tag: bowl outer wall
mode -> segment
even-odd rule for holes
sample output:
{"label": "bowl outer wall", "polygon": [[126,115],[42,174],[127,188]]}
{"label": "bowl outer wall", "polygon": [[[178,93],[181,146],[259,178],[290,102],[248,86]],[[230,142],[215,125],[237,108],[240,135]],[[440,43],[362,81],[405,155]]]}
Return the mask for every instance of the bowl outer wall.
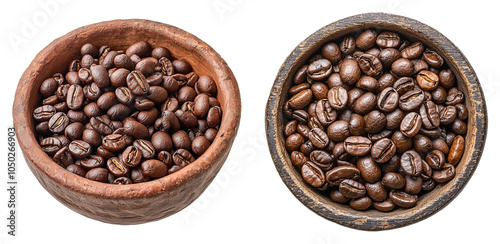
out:
{"label": "bowl outer wall", "polygon": [[[382,13],[368,13],[352,16],[332,23],[320,29],[298,45],[284,62],[276,78],[270,94],[266,110],[266,128],[269,147],[273,160],[280,176],[291,192],[308,208],[322,217],[348,227],[365,230],[380,230],[396,228],[417,222],[430,216],[446,206],[451,200],[457,196],[469,180],[477,166],[483,150],[487,131],[487,112],[483,93],[476,75],[466,58],[452,42],[436,30],[416,20],[400,16]],[[299,172],[292,166],[289,155],[284,148],[284,138],[282,133],[284,125],[282,109],[286,99],[286,93],[292,84],[293,75],[308,58],[325,43],[366,28],[372,28],[397,31],[411,39],[419,39],[443,56],[445,60],[456,75],[459,88],[467,94],[466,103],[469,109],[469,116],[466,149],[460,162],[457,166],[457,174],[454,179],[435,188],[432,192],[425,194],[414,208],[406,209],[399,208],[392,212],[384,213],[372,210],[362,212],[353,210],[347,206],[335,203],[311,188],[302,179]]]}
{"label": "bowl outer wall", "polygon": [[[62,203],[77,212],[88,217],[105,222],[119,224],[134,224],[143,223],[164,218],[177,212],[189,205],[204,191],[219,171],[228,155],[238,130],[241,114],[241,99],[236,79],[224,60],[209,46],[195,36],[176,27],[153,21],[136,19],[127,19],[102,22],[79,28],[55,40],[38,53],[21,78],[17,89],[13,109],[14,124],[20,146],[29,167],[43,187]],[[35,137],[32,113],[40,97],[38,90],[42,81],[56,72],[64,72],[70,61],[80,56],[79,52],[67,52],[67,50],[78,50],[81,45],[89,41],[97,46],[110,44],[113,50],[123,49],[136,42],[145,40],[153,46],[164,46],[169,49],[173,57],[186,59],[198,74],[211,76],[216,82],[218,90],[217,98],[221,104],[223,115],[219,131],[216,138],[207,151],[194,162],[174,174],[150,182],[127,185],[114,185],[92,181],[69,172],[58,165],[42,151]]]}

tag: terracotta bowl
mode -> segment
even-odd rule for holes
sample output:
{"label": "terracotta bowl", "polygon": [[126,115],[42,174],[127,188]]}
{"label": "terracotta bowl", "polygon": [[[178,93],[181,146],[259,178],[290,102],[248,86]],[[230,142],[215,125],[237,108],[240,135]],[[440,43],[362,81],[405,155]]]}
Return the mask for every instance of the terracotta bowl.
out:
{"label": "terracotta bowl", "polygon": [[[105,222],[117,224],[137,224],[161,219],[180,211],[191,203],[207,188],[222,166],[228,155],[236,135],[240,120],[241,110],[241,103],[238,85],[234,76],[224,60],[208,45],[193,35],[173,26],[146,20],[130,19],[132,20],[114,20],[81,27],[53,41],[38,54],[24,73],[18,85],[13,108],[14,123],[19,143],[29,167],[43,187],[58,200],[71,209],[87,217]],[[55,163],[52,159],[43,152],[36,139],[32,114],[40,99],[39,88],[43,80],[57,72],[65,72],[70,62],[79,56],[80,47],[85,43],[90,42],[97,46],[108,45],[114,50],[123,50],[137,41],[147,41],[153,46],[163,46],[169,49],[173,57],[186,59],[199,75],[209,75],[215,80],[218,89],[217,98],[221,104],[223,115],[218,135],[207,151],[195,161],[178,172],[150,182],[127,185],[117,185],[95,182],[69,172]]]}
{"label": "terracotta bowl", "polygon": [[[266,126],[269,148],[276,167],[283,181],[294,195],[308,208],[322,217],[348,227],[366,230],[379,230],[396,228],[417,222],[430,216],[443,208],[460,193],[472,175],[478,164],[483,150],[487,131],[487,114],[484,96],[477,78],[472,68],[465,57],[453,43],[433,28],[410,18],[382,13],[368,13],[350,17],[337,21],[322,28],[307,38],[295,48],[285,61],[279,71],[270,94],[266,111]],[[293,167],[289,155],[285,149],[285,139],[283,135],[284,122],[283,107],[287,99],[287,92],[292,85],[293,76],[302,65],[328,41],[336,40],[347,34],[354,33],[366,28],[379,29],[395,31],[411,40],[419,40],[429,46],[443,57],[450,68],[456,75],[459,89],[466,93],[466,99],[465,103],[469,110],[468,129],[466,136],[466,148],[461,160],[457,165],[455,178],[445,184],[441,184],[429,193],[422,196],[415,207],[408,209],[398,208],[391,212],[380,212],[376,210],[358,211],[352,209],[348,206],[334,203],[326,196],[311,188],[302,178],[300,172]]]}

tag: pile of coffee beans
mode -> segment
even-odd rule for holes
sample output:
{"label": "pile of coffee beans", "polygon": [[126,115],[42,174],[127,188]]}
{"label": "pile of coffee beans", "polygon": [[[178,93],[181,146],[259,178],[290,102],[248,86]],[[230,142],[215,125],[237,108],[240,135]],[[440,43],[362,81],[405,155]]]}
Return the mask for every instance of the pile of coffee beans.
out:
{"label": "pile of coffee beans", "polygon": [[149,43],[142,41],[129,46],[126,50],[113,50],[108,46],[97,47],[90,43],[84,44],[80,51],[82,56],[69,64],[68,72],[64,74],[57,73],[43,81],[39,90],[43,99],[40,106],[34,110],[33,115],[36,122],[36,130],[41,148],[57,163],[69,171],[92,180],[116,184],[127,184],[145,182],[176,172],[192,162],[205,152],[215,138],[222,118],[222,112],[219,101],[216,99],[217,87],[213,79],[207,75],[198,76],[187,61],[173,58],[169,50],[164,47],[152,47]]}
{"label": "pile of coffee beans", "polygon": [[464,103],[464,93],[458,89],[455,76],[440,55],[419,41],[412,41],[395,32],[367,29],[325,44],[293,76],[293,85],[289,90],[289,98],[283,107],[287,123],[284,127],[285,145],[293,164],[300,172],[305,182],[330,197],[332,201],[348,205],[357,210],[376,209],[380,211],[391,211],[397,207],[408,208],[415,206],[419,198],[438,184],[447,182],[455,177],[455,167],[464,153],[468,111]]}

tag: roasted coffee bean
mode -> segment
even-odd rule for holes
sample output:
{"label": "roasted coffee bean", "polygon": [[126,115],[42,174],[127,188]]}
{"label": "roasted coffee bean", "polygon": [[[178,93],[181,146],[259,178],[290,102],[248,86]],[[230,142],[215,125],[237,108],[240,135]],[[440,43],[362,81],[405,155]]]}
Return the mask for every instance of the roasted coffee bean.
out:
{"label": "roasted coffee bean", "polygon": [[359,66],[360,68],[363,72],[364,73],[369,76],[376,76],[380,75],[383,69],[382,63],[380,61],[376,56],[368,54],[362,54],[358,59]]}
{"label": "roasted coffee bean", "polygon": [[348,98],[348,94],[346,90],[342,87],[335,87],[330,89],[327,96],[328,96],[328,101],[332,108],[337,110],[341,110],[345,108],[347,106]]}
{"label": "roasted coffee bean", "polygon": [[359,66],[357,61],[352,59],[344,59],[340,65],[340,67],[339,74],[342,81],[342,82],[346,83],[350,85],[354,84],[358,81],[361,76],[362,71],[361,70]]}
{"label": "roasted coffee bean", "polygon": [[355,42],[357,47],[362,50],[367,50],[372,47],[375,43],[377,38],[377,33],[373,30],[366,30],[360,34],[356,40],[356,42]]}
{"label": "roasted coffee bean", "polygon": [[387,120],[384,114],[377,110],[374,110],[364,116],[365,126],[364,131],[367,133],[377,133],[379,132],[386,126]]}
{"label": "roasted coffee bean", "polygon": [[307,72],[308,77],[309,77],[314,80],[321,80],[325,79],[331,74],[332,70],[332,65],[330,61],[326,59],[318,59],[310,64],[308,67]]}
{"label": "roasted coffee bean", "polygon": [[67,170],[72,173],[73,173],[82,177],[85,177],[86,173],[87,173],[85,169],[84,169],[79,165],[75,164],[71,164],[67,166],[66,169]]}
{"label": "roasted coffee bean", "polygon": [[127,175],[129,172],[128,168],[121,159],[122,158],[116,157],[111,157],[111,158],[107,160],[107,168],[110,173],[117,177],[121,177]]}
{"label": "roasted coffee bean", "polygon": [[460,120],[465,121],[468,117],[468,111],[467,107],[463,104],[459,104],[455,105],[455,106],[457,113],[457,115]]}
{"label": "roasted coffee bean", "polygon": [[78,122],[74,122],[74,123],[69,124],[65,129],[64,133],[66,137],[67,137],[71,140],[77,140],[82,138],[83,130],[84,132],[84,127],[82,123]]}
{"label": "roasted coffee bean", "polygon": [[390,191],[389,196],[390,200],[396,205],[403,208],[410,208],[416,205],[418,200],[418,198],[416,195],[412,195],[405,192],[399,191]]}
{"label": "roasted coffee bean", "polygon": [[374,183],[365,183],[365,187],[367,195],[374,201],[378,202],[383,201],[386,199],[387,199],[388,194],[383,184],[379,181],[378,181]]}
{"label": "roasted coffee bean", "polygon": [[329,195],[331,200],[334,202],[340,203],[344,204],[349,202],[350,200],[350,199],[345,197],[341,192],[337,190],[332,190]]}
{"label": "roasted coffee bean", "polygon": [[402,121],[405,115],[404,113],[401,109],[397,108],[395,110],[385,115],[387,120],[385,128],[389,130],[393,130],[399,128]]}
{"label": "roasted coffee bean", "polygon": [[173,153],[173,161],[175,164],[176,165],[182,168],[193,162],[194,162],[195,159],[192,154],[188,151],[184,149],[179,149]]}
{"label": "roasted coffee bean", "polygon": [[115,95],[118,101],[121,103],[128,105],[130,105],[134,103],[135,96],[134,95],[127,87],[118,87],[115,91]]}
{"label": "roasted coffee bean", "polygon": [[330,186],[338,186],[343,180],[347,179],[351,179],[355,180],[359,179],[360,175],[360,171],[357,167],[351,166],[337,166],[326,172],[326,180]]}
{"label": "roasted coffee bean", "polygon": [[141,151],[143,160],[144,159],[150,159],[154,157],[156,153],[155,149],[151,142],[148,141],[143,139],[138,139],[133,142],[133,146],[134,146]]}
{"label": "roasted coffee bean", "polygon": [[318,166],[313,163],[309,161],[305,162],[301,168],[301,173],[304,180],[310,185],[314,187],[318,188],[324,185],[326,181],[325,180],[325,176],[323,172]]}
{"label": "roasted coffee bean", "polygon": [[410,77],[402,77],[398,79],[397,79],[393,85],[393,88],[396,89],[396,90],[400,96],[404,94],[409,91],[413,90],[415,87],[415,81]]}
{"label": "roasted coffee bean", "polygon": [[101,135],[94,129],[85,129],[82,134],[82,140],[90,144],[91,146],[96,147],[100,145],[102,140],[101,137]]}
{"label": "roasted coffee bean", "polygon": [[435,170],[441,169],[446,162],[445,154],[441,151],[437,150],[434,150],[429,153],[428,153],[426,157],[426,161],[431,168]]}
{"label": "roasted coffee bean", "polygon": [[400,38],[398,34],[393,32],[382,32],[377,36],[376,40],[376,44],[381,47],[384,48],[395,48],[399,46],[401,42]]}
{"label": "roasted coffee bean", "polygon": [[438,54],[436,52],[429,49],[426,49],[423,53],[423,58],[431,67],[438,68],[442,66],[444,62],[443,58]]}
{"label": "roasted coffee bean", "polygon": [[418,134],[412,138],[413,140],[413,146],[415,149],[417,151],[423,154],[424,155],[431,151],[433,147],[432,142],[429,138],[423,135]]}
{"label": "roasted coffee bean", "polygon": [[344,179],[339,185],[339,191],[347,198],[351,198],[353,199],[361,197],[365,195],[366,193],[366,189],[363,184],[351,179]]}
{"label": "roasted coffee bean", "polygon": [[416,109],[423,103],[425,99],[425,95],[423,91],[419,89],[413,89],[400,96],[399,103],[400,108],[404,111],[412,111]]}
{"label": "roasted coffee bean", "polygon": [[206,120],[209,127],[215,127],[220,124],[222,117],[222,111],[220,107],[218,106],[214,106],[216,107],[211,107],[208,112]]}
{"label": "roasted coffee bean", "polygon": [[444,69],[439,72],[439,79],[440,85],[447,89],[448,89],[452,88],[455,84],[456,83],[456,79],[454,73],[449,69]]}
{"label": "roasted coffee bean", "polygon": [[397,108],[399,103],[399,97],[398,93],[395,89],[391,87],[387,87],[378,95],[377,102],[377,107],[384,112],[390,112]]}
{"label": "roasted coffee bean", "polygon": [[404,55],[403,58],[398,59],[392,63],[391,67],[391,71],[395,74],[399,76],[410,76],[414,74],[414,66],[412,62],[408,59],[404,58]]}
{"label": "roasted coffee bean", "polygon": [[422,119],[420,115],[418,113],[414,112],[410,112],[405,116],[401,122],[400,130],[403,135],[407,137],[412,137],[416,135],[420,130],[422,123]]}
{"label": "roasted coffee bean", "polygon": [[378,85],[378,81],[374,78],[370,76],[363,76],[363,77],[359,79],[360,80],[356,83],[356,87],[360,88],[367,91],[374,91],[377,87]]}
{"label": "roasted coffee bean", "polygon": [[105,136],[102,141],[102,144],[105,149],[111,152],[117,152],[121,151],[125,148],[127,144],[125,138],[125,136],[120,134],[111,134],[106,136]]}
{"label": "roasted coffee bean", "polygon": [[138,95],[144,95],[148,93],[149,91],[149,85],[146,80],[145,76],[140,72],[134,70],[127,75],[126,82],[128,87],[133,94]]}
{"label": "roasted coffee bean", "polygon": [[[349,133],[355,136],[360,136],[364,133],[365,129],[365,126],[364,117],[358,114],[354,113],[353,113],[350,118],[349,123]],[[336,136],[332,134],[331,136],[329,132],[329,138],[336,137]],[[333,140],[335,141],[336,140],[332,139]]]}
{"label": "roasted coffee bean", "polygon": [[344,141],[344,145],[345,151],[349,154],[353,156],[362,156],[368,153],[371,149],[372,143],[367,137],[359,136],[350,136]]}
{"label": "roasted coffee bean", "polygon": [[361,176],[366,182],[373,183],[377,181],[381,178],[381,171],[379,167],[372,157],[364,157],[357,160],[357,167],[360,171]]}
{"label": "roasted coffee bean", "polygon": [[54,133],[62,133],[65,129],[67,125],[68,125],[70,121],[68,117],[65,113],[61,112],[57,112],[52,116],[48,122],[48,126],[50,131]]}
{"label": "roasted coffee bean", "polygon": [[400,189],[404,187],[405,183],[405,179],[401,174],[393,172],[388,172],[383,176],[382,181],[383,185],[393,189]]}
{"label": "roasted coffee bean", "polygon": [[335,142],[339,142],[343,141],[348,137],[351,135],[350,132],[350,126],[348,122],[341,120],[333,122],[329,127],[328,125],[327,132],[328,138]]}
{"label": "roasted coffee bean", "polygon": [[390,199],[386,199],[386,200],[379,202],[373,202],[372,205],[374,208],[378,210],[383,212],[387,212],[391,211],[395,208],[395,204]]}
{"label": "roasted coffee bean", "polygon": [[387,162],[395,155],[396,151],[396,146],[393,141],[387,138],[383,138],[375,142],[372,146],[371,150],[371,154],[375,162],[380,163],[385,163]]}
{"label": "roasted coffee bean", "polygon": [[68,147],[69,150],[75,157],[80,158],[85,158],[89,156],[92,152],[92,146],[88,143],[84,141],[80,140],[75,140],[71,142]]}
{"label": "roasted coffee bean", "polygon": [[417,74],[416,79],[419,86],[421,88],[425,90],[434,90],[439,84],[439,79],[438,75],[430,71],[426,70],[422,70]]}
{"label": "roasted coffee bean", "polygon": [[364,196],[366,197],[355,198],[357,199],[352,199],[349,203],[350,207],[356,210],[361,211],[368,209],[372,204],[372,201],[370,197]]}
{"label": "roasted coffee bean", "polygon": [[402,52],[401,53],[403,58],[412,59],[418,58],[423,53],[424,49],[424,45],[420,42],[416,42],[414,43],[400,51]]}
{"label": "roasted coffee bean", "polygon": [[145,161],[141,164],[141,168],[144,175],[149,177],[158,178],[167,175],[168,169],[166,165],[161,161],[154,159],[150,159]]}
{"label": "roasted coffee bean", "polygon": [[456,165],[460,160],[461,159],[465,149],[465,140],[463,136],[459,135],[457,135],[454,139],[452,144],[451,144],[447,160],[448,164],[449,163],[452,165]]}
{"label": "roasted coffee bean", "polygon": [[406,175],[405,178],[405,182],[406,182],[404,191],[409,194],[415,195],[419,193],[421,191],[423,183],[422,177],[419,176],[415,177],[408,175]]}
{"label": "roasted coffee bean", "polygon": [[440,124],[440,118],[439,114],[438,109],[434,102],[430,101],[425,101],[421,106],[419,110],[422,121],[422,124],[428,129],[432,129],[437,128]]}
{"label": "roasted coffee bean", "polygon": [[464,98],[464,93],[454,87],[448,91],[448,96],[447,96],[444,104],[448,106],[452,105],[456,105],[463,102]]}
{"label": "roasted coffee bean", "polygon": [[362,95],[354,102],[353,107],[352,107],[354,112],[359,114],[364,115],[370,112],[377,107],[377,99],[376,95],[371,92],[367,92]]}
{"label": "roasted coffee bean", "polygon": [[56,163],[63,167],[66,167],[74,163],[74,159],[67,146],[64,147],[60,149],[54,154],[53,159]]}
{"label": "roasted coffee bean", "polygon": [[199,136],[192,140],[191,146],[191,150],[197,155],[201,155],[207,150],[210,145],[210,141],[204,136]]}
{"label": "roasted coffee bean", "polygon": [[334,165],[334,157],[328,153],[322,150],[315,150],[310,153],[309,157],[310,161],[320,167],[323,171],[327,171],[331,169]]}
{"label": "roasted coffee bean", "polygon": [[103,135],[107,135],[112,133],[114,129],[112,128],[111,121],[107,115],[103,115],[101,116],[93,117],[90,119],[90,123],[93,129],[97,131],[99,133]]}
{"label": "roasted coffee bean", "polygon": [[308,159],[302,152],[297,151],[293,151],[290,156],[292,163],[296,168],[300,169],[305,162],[309,160]]}
{"label": "roasted coffee bean", "polygon": [[352,36],[348,36],[344,38],[339,46],[342,53],[346,54],[350,54],[351,53],[355,50],[356,46],[355,40]]}
{"label": "roasted coffee bean", "polygon": [[86,173],[85,178],[95,181],[100,182],[107,182],[108,178],[108,170],[104,168],[95,168],[90,170]]}
{"label": "roasted coffee bean", "polygon": [[332,64],[336,64],[341,60],[342,56],[341,50],[340,49],[338,45],[334,42],[330,42],[324,45],[323,46],[321,52],[323,57],[324,57],[329,60]]}
{"label": "roasted coffee bean", "polygon": [[455,174],[456,174],[455,169],[455,167],[451,164],[446,162],[440,170],[434,170],[432,175],[432,179],[437,182],[440,183],[444,183],[454,178]]}
{"label": "roasted coffee bean", "polygon": [[402,154],[400,161],[402,170],[408,175],[415,176],[419,176],[422,171],[422,160],[420,156],[416,151],[412,150],[408,150]]}
{"label": "roasted coffee bean", "polygon": [[49,105],[44,105],[39,107],[34,110],[33,115],[34,119],[38,121],[39,122],[48,121],[55,113],[56,115],[56,110],[53,106]]}
{"label": "roasted coffee bean", "polygon": [[314,146],[318,148],[324,148],[328,145],[329,141],[329,139],[326,132],[319,128],[315,128],[310,130],[308,137],[311,141]]}

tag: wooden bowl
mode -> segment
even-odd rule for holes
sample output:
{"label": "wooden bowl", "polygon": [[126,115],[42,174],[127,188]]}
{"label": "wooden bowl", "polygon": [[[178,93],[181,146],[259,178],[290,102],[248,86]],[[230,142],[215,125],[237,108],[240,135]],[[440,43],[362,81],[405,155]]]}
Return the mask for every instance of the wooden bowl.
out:
{"label": "wooden bowl", "polygon": [[[71,209],[83,215],[100,221],[117,224],[137,224],[161,219],[180,211],[191,203],[207,188],[222,166],[227,157],[237,132],[241,114],[241,103],[238,85],[234,76],[224,60],[208,45],[193,35],[173,26],[146,20],[131,19],[129,20],[116,20],[98,23],[79,28],[53,41],[38,54],[24,73],[18,85],[13,108],[14,123],[19,143],[29,167],[43,187],[58,200]],[[173,57],[185,59],[199,75],[209,75],[215,80],[218,89],[217,98],[221,104],[223,115],[219,131],[216,138],[206,152],[195,161],[178,172],[150,182],[127,185],[117,185],[95,182],[69,172],[55,163],[52,159],[43,152],[35,137],[33,114],[34,109],[40,102],[39,88],[44,79],[57,72],[66,72],[70,62],[80,56],[80,47],[89,41],[97,46],[108,45],[114,50],[123,50],[137,41],[148,41],[153,47],[163,46],[169,49]]]}
{"label": "wooden bowl", "polygon": [[[365,230],[379,230],[396,228],[414,223],[430,216],[444,207],[460,193],[472,175],[478,164],[483,150],[487,131],[487,114],[484,96],[477,78],[472,68],[465,57],[451,41],[434,29],[422,23],[412,19],[395,15],[380,13],[367,13],[346,18],[327,25],[310,36],[296,47],[281,66],[271,91],[266,110],[266,122],[267,138],[271,154],[276,167],[283,181],[294,195],[308,208],[322,217],[348,227]],[[462,158],[456,168],[456,176],[450,181],[437,187],[429,193],[422,196],[415,207],[408,209],[398,208],[391,212],[380,212],[376,210],[360,211],[354,210],[348,206],[334,203],[326,196],[311,188],[302,178],[300,172],[293,167],[288,153],[285,148],[285,139],[283,135],[284,121],[283,108],[288,96],[288,90],[293,84],[292,79],[297,70],[328,41],[336,40],[347,34],[356,32],[368,28],[396,31],[410,40],[419,40],[440,54],[445,60],[449,67],[456,75],[458,86],[466,95],[465,103],[469,110],[468,129],[466,136],[466,148]]]}

